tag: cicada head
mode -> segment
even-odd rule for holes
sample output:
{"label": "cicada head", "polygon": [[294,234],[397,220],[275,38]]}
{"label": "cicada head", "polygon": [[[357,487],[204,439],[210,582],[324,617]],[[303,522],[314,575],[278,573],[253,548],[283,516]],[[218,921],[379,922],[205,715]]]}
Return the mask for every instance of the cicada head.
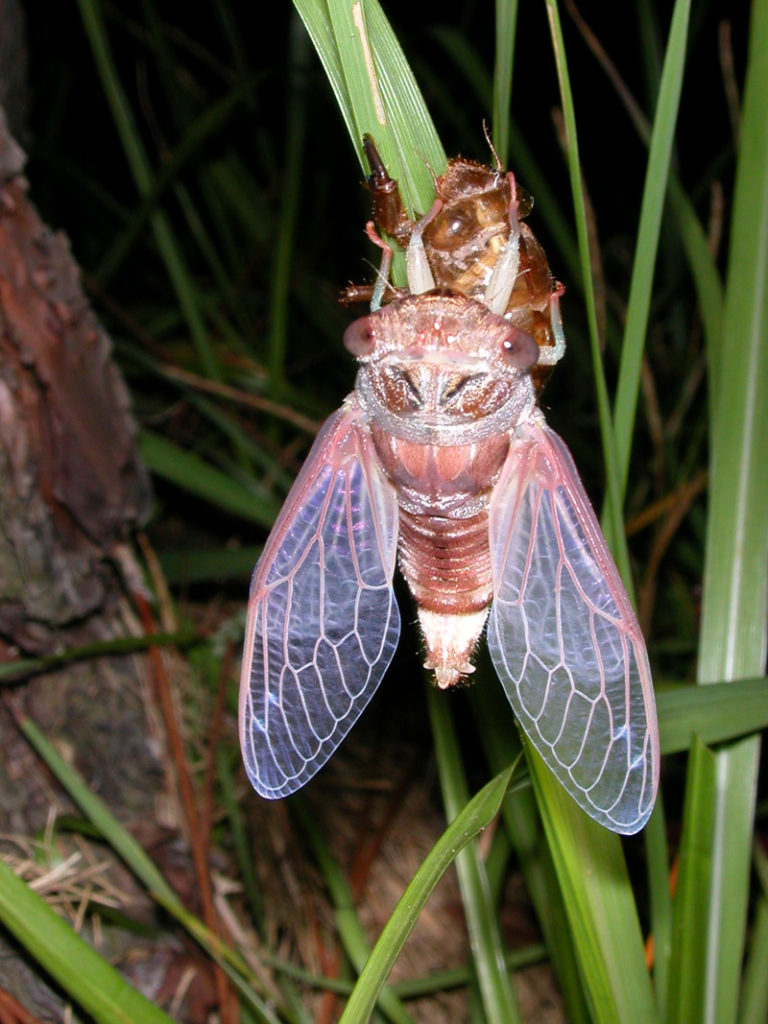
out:
{"label": "cicada head", "polygon": [[534,392],[530,372],[540,353],[535,339],[480,303],[455,292],[438,289],[388,305],[352,323],[345,333],[345,346],[362,361],[356,385],[359,401],[372,419],[389,430],[414,439],[423,426],[430,430],[480,424],[491,416],[497,428],[510,429],[534,406]]}

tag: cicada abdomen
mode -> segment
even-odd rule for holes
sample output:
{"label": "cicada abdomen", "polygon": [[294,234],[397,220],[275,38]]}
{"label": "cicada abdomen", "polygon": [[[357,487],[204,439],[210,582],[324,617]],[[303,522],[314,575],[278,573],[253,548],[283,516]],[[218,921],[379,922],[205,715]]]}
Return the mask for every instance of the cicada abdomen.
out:
{"label": "cicada abdomen", "polygon": [[361,713],[390,664],[400,630],[392,583],[397,561],[416,602],[428,666],[443,689],[471,676],[473,652],[486,626],[491,659],[520,724],[557,778],[588,815],[616,832],[633,833],[645,824],[653,806],[659,771],[659,747],[651,676],[643,636],[572,460],[563,442],[547,426],[535,400],[545,374],[565,350],[557,301],[559,291],[540,246],[519,221],[531,208],[512,176],[458,160],[437,183],[438,196],[430,212],[414,223],[404,214],[398,194],[369,141],[376,215],[407,248],[408,291],[381,302],[392,250],[371,234],[385,252],[370,314],[350,324],[343,341],[360,363],[354,390],[323,428],[281,512],[254,573],[250,596],[240,698],[241,743],[249,777],[262,796],[281,797],[301,787],[330,756]]}

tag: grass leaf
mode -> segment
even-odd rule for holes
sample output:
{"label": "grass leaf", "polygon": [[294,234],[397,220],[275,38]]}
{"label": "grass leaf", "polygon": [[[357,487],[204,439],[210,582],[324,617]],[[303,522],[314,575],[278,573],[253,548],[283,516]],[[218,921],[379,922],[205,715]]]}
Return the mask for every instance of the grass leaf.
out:
{"label": "grass leaf", "polygon": [[641,208],[618,380],[614,406],[614,422],[621,493],[625,492],[640,377],[641,363],[649,317],[651,291],[676,126],[685,64],[690,0],[676,0],[667,45],[652,133]]}
{"label": "grass leaf", "polygon": [[[489,1024],[510,1024],[521,1019],[508,974],[504,967],[503,949],[485,866],[475,844],[464,849],[456,858],[456,867],[482,1003]],[[445,695],[429,684],[427,695],[444,805],[448,819],[454,819],[468,802],[468,791],[449,703],[444,699]]]}
{"label": "grass leaf", "polygon": [[[764,98],[768,90],[768,3],[753,2],[721,338],[710,351],[710,365],[718,371],[717,391],[710,406],[711,465],[698,679],[700,683],[753,677],[765,670],[768,610],[765,580],[768,563],[768,477],[765,472],[765,453],[768,448],[768,230],[768,134],[765,130]],[[687,809],[681,851],[689,852],[680,878],[685,896],[676,902],[676,932],[680,940],[674,948],[670,1018],[680,1022],[704,1020],[728,1024],[736,1019],[745,935],[750,857],[760,740],[750,737],[710,755],[711,768],[697,771],[705,754],[694,755],[687,802],[708,812],[697,815]],[[694,907],[708,908],[694,943],[689,941]],[[738,338],[738,358],[733,358],[733,340]]]}
{"label": "grass leaf", "polygon": [[280,508],[279,502],[273,497],[264,493],[254,493],[192,452],[186,451],[160,435],[145,429],[140,434],[140,450],[147,467],[156,475],[213,504],[225,511],[270,528]]}
{"label": "grass leaf", "polygon": [[171,1018],[134,989],[106,960],[97,953],[35,893],[0,860],[0,922],[61,987],[64,992],[100,1024],[135,1024],[138,1020],[150,1024],[170,1024]]}
{"label": "grass leaf", "polygon": [[514,765],[499,774],[468,802],[436,843],[407,887],[384,928],[361,974],[341,1019],[343,1024],[366,1020],[372,1011],[382,986],[436,884],[453,862],[460,851],[489,824],[498,812],[511,780],[514,770]]}

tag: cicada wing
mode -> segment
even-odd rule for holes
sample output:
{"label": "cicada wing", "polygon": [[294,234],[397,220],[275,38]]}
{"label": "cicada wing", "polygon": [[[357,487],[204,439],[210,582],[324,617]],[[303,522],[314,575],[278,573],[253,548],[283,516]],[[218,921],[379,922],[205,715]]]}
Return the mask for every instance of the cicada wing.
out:
{"label": "cicada wing", "polygon": [[392,658],[400,632],[400,620],[392,586],[397,540],[397,508],[394,493],[380,468],[367,430],[357,409],[341,409],[324,425],[279,515],[254,574],[249,601],[240,691],[240,739],[246,770],[255,789],[266,798],[282,798],[303,786],[333,753],[373,695]]}
{"label": "cicada wing", "polygon": [[644,826],[652,810],[658,782],[659,746],[654,696],[646,648],[639,625],[571,457],[563,441],[547,427],[535,425],[514,441],[491,501],[490,542],[495,595],[489,617],[488,642],[491,657],[520,724],[553,773],[582,808],[597,821],[616,832],[630,835]]}

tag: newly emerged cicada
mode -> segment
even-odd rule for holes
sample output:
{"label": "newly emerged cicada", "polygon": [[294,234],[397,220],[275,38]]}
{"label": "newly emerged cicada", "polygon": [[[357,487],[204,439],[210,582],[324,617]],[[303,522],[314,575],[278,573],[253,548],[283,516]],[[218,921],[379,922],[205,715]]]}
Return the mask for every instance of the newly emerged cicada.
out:
{"label": "newly emerged cicada", "polygon": [[[360,363],[354,391],[323,426],[275,524],[252,578],[240,693],[240,736],[247,773],[258,793],[269,798],[283,797],[301,788],[330,757],[371,698],[391,661],[401,628],[392,585],[396,562],[415,597],[427,661],[439,687],[452,687],[473,673],[472,654],[485,627],[491,659],[522,728],[557,778],[588,815],[616,832],[631,834],[643,827],[653,807],[659,771],[659,745],[651,676],[643,636],[569,452],[535,405],[542,376],[565,351],[558,304],[559,292],[540,246],[520,224],[521,203],[514,175],[483,169],[494,177],[488,209],[497,222],[500,195],[504,221],[476,238],[467,217],[445,217],[445,195],[415,224],[402,217],[398,236],[407,246],[408,292],[381,306],[392,251],[378,239],[385,256],[369,314],[349,325],[343,341]],[[476,214],[482,187],[463,196]],[[449,245],[452,226],[464,253]]]}

